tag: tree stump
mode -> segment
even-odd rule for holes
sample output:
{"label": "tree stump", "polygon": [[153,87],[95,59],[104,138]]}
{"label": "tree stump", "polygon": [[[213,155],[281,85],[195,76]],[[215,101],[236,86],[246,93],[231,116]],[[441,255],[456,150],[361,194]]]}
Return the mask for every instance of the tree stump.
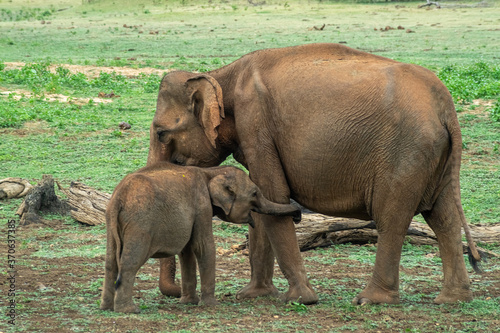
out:
{"label": "tree stump", "polygon": [[40,223],[43,221],[39,215],[39,212],[46,213],[59,214],[64,215],[69,211],[69,207],[67,203],[60,200],[55,193],[54,186],[54,180],[51,175],[43,175],[42,181],[33,188],[26,197],[24,201],[15,213],[20,216],[20,225],[28,225],[34,223]]}

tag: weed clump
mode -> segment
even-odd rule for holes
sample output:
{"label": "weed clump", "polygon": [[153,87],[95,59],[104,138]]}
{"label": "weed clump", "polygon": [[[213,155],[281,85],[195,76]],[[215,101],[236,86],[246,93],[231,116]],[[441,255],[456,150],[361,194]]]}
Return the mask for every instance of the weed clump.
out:
{"label": "weed clump", "polygon": [[56,10],[52,5],[50,9],[32,8],[22,8],[18,10],[0,9],[0,21],[26,21],[41,20],[45,20],[51,17]]}
{"label": "weed clump", "polygon": [[471,65],[451,65],[444,67],[437,72],[437,75],[448,88],[455,101],[462,104],[471,102],[475,99],[494,99],[499,97],[500,93],[500,65],[492,65],[482,62],[478,62]]}
{"label": "weed clump", "polygon": [[498,100],[497,100],[493,107],[490,110],[490,116],[492,120],[496,122],[500,122],[500,99]]}

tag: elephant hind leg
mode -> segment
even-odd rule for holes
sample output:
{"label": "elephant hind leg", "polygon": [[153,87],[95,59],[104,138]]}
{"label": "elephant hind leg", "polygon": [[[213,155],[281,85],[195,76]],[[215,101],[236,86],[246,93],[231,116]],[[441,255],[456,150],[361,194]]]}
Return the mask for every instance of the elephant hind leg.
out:
{"label": "elephant hind leg", "polygon": [[470,290],[470,282],[465,265],[461,233],[461,219],[464,218],[459,211],[456,205],[451,186],[447,186],[441,193],[431,211],[422,213],[426,221],[435,233],[437,238],[443,265],[444,283],[443,288],[441,292],[434,301],[438,304],[472,300],[472,293]]}
{"label": "elephant hind leg", "polygon": [[[134,281],[137,273],[140,268],[149,258],[149,245],[152,239],[147,235],[142,235],[142,237],[138,237],[136,232],[133,237],[125,237],[123,242],[124,246],[120,260],[120,266],[121,268],[119,273],[121,282],[115,292],[114,312],[133,313],[140,313],[139,308],[134,303],[132,298]],[[137,239],[141,239],[142,244],[137,244]]]}
{"label": "elephant hind leg", "polygon": [[106,251],[105,272],[105,276],[100,306],[100,310],[114,310],[115,284],[117,277],[118,273],[118,269],[116,257],[116,245],[114,241],[108,236],[107,247]]}
{"label": "elephant hind leg", "polygon": [[374,194],[375,200],[373,204],[376,208],[373,212],[372,216],[376,223],[378,235],[376,259],[373,274],[369,282],[365,288],[358,296],[353,299],[353,304],[357,305],[370,304],[396,304],[400,302],[399,293],[399,269],[402,247],[410,224],[415,211],[418,204],[419,192],[417,188],[410,190],[391,191],[391,189],[397,187],[389,187]]}
{"label": "elephant hind leg", "polygon": [[388,228],[378,228],[378,240],[376,258],[373,274],[365,289],[354,298],[352,302],[354,305],[375,304],[397,304],[400,302],[399,293],[399,266],[403,244],[408,227],[411,221],[411,217],[406,217],[403,222],[400,217],[395,223],[390,223]]}

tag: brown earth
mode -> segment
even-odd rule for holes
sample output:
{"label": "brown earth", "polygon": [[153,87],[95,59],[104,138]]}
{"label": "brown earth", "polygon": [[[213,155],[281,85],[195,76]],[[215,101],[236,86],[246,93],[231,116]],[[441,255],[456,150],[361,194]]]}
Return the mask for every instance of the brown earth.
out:
{"label": "brown earth", "polygon": [[[135,303],[148,305],[139,315],[122,315],[98,310],[102,280],[104,275],[104,253],[93,258],[82,257],[83,253],[64,258],[36,257],[41,241],[55,250],[60,250],[61,238],[65,239],[64,248],[68,250],[81,251],[80,246],[95,248],[102,246],[105,242],[105,234],[98,234],[94,237],[65,232],[67,227],[58,220],[45,220],[45,224],[18,227],[16,231],[18,242],[16,267],[17,311],[16,328],[34,332],[48,332],[56,330],[60,332],[80,331],[93,332],[154,332],[179,330],[192,331],[223,331],[237,327],[239,331],[266,331],[285,332],[289,331],[344,332],[355,330],[375,332],[407,331],[414,328],[421,332],[450,332],[463,329],[462,322],[475,322],[479,320],[468,314],[460,314],[461,305],[442,306],[432,305],[432,300],[442,287],[440,279],[431,283],[423,281],[428,275],[432,275],[435,267],[400,268],[406,282],[401,288],[402,304],[393,306],[377,306],[355,307],[350,305],[351,297],[361,289],[370,276],[372,265],[349,258],[349,248],[333,253],[334,263],[322,262],[323,257],[315,251],[304,252],[303,257],[309,274],[320,297],[320,304],[308,307],[307,312],[293,311],[291,307],[274,298],[259,298],[255,300],[241,301],[236,299],[235,294],[250,278],[248,257],[244,253],[221,249],[220,244],[227,244],[226,248],[243,241],[243,234],[232,240],[215,237],[219,246],[217,258],[217,283],[216,296],[221,304],[216,307],[179,305],[178,300],[162,296],[157,288],[158,264],[149,262],[139,271],[134,291]],[[485,272],[481,277],[471,274],[475,299],[488,300],[500,294],[499,270]],[[500,317],[480,318],[489,327],[500,327]],[[432,257],[437,255],[435,248],[426,255]],[[276,265],[275,277],[283,278]],[[2,277],[0,289],[7,290]],[[375,245],[364,245],[369,247],[375,253]],[[282,292],[287,286],[277,284]],[[90,227],[79,226],[84,231]],[[412,299],[420,295],[419,301]]]}

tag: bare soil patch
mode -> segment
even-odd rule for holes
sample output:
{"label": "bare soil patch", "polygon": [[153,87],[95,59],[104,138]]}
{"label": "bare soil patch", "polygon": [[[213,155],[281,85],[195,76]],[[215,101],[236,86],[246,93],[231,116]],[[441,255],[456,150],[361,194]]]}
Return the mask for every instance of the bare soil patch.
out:
{"label": "bare soil patch", "polygon": [[[55,102],[68,103],[72,104],[81,105],[88,104],[92,100],[93,104],[107,103],[111,103],[113,99],[109,98],[102,98],[100,97],[90,98],[72,97],[61,94],[57,94],[45,93],[43,96],[43,100],[50,102]],[[22,98],[28,98],[35,97],[35,94],[26,90],[20,89],[15,90],[0,91],[0,95],[5,96],[12,96],[15,100],[19,100]]]}
{"label": "bare soil patch", "polygon": [[[99,66],[83,65],[61,64],[50,64],[49,69],[54,73],[56,72],[56,68],[61,67],[68,69],[72,74],[82,73],[91,78],[94,78],[99,76],[101,72],[108,73],[110,74],[114,72],[117,74],[122,75],[128,78],[137,78],[142,73],[147,75],[152,74],[162,75],[171,70],[167,69],[161,69],[146,67],[142,68],[118,67],[109,67]],[[5,69],[9,70],[16,69],[20,69],[27,64],[23,62],[5,62]]]}

